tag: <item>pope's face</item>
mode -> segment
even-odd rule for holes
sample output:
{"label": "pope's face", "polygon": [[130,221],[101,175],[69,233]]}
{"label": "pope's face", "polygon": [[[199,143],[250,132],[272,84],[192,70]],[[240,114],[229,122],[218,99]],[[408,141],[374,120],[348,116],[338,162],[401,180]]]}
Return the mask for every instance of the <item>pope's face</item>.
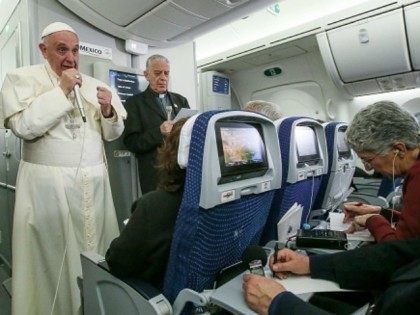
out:
{"label": "pope's face", "polygon": [[79,41],[77,35],[71,32],[67,31],[61,31],[49,35],[38,45],[44,57],[48,62],[55,73],[59,76],[61,76],[63,70],[73,68],[78,69],[79,61]]}
{"label": "pope's face", "polygon": [[145,77],[149,83],[150,88],[154,91],[158,93],[166,93],[168,85],[170,68],[169,63],[164,60],[156,59],[151,61],[149,67],[144,73]]}

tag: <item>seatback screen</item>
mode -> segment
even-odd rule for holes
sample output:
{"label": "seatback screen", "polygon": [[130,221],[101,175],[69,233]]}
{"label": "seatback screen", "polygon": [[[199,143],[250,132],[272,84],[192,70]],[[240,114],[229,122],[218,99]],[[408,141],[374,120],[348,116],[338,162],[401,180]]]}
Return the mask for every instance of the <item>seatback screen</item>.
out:
{"label": "seatback screen", "polygon": [[295,126],[295,137],[297,154],[299,163],[306,163],[315,164],[319,161],[320,157],[317,138],[315,131],[312,127],[308,126]]}
{"label": "seatback screen", "polygon": [[230,182],[259,176],[264,175],[268,168],[265,144],[261,127],[259,124],[243,122],[225,122],[221,121],[216,123],[216,136],[221,176],[220,183]]}
{"label": "seatback screen", "polygon": [[345,136],[345,129],[340,129],[338,130],[337,139],[337,146],[339,158],[349,158],[351,155],[351,151],[346,141]]}

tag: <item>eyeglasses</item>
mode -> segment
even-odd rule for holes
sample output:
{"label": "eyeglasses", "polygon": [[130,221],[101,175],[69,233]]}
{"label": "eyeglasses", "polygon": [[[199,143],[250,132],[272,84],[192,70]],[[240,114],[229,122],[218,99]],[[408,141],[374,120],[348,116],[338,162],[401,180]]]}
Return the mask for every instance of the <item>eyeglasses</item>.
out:
{"label": "eyeglasses", "polygon": [[372,166],[372,162],[380,155],[378,154],[376,154],[372,157],[367,159],[365,158],[360,157],[361,160],[366,169],[369,170],[373,168]]}

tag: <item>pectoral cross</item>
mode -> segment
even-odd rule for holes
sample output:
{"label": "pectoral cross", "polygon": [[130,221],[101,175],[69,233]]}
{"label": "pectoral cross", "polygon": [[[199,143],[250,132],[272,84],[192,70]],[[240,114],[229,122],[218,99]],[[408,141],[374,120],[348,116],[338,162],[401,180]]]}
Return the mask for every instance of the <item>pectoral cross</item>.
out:
{"label": "pectoral cross", "polygon": [[65,124],[65,128],[69,129],[70,130],[72,134],[72,138],[75,139],[76,139],[76,130],[80,128],[81,126],[81,124],[80,123],[76,123],[74,122],[74,118],[71,118],[69,122]]}

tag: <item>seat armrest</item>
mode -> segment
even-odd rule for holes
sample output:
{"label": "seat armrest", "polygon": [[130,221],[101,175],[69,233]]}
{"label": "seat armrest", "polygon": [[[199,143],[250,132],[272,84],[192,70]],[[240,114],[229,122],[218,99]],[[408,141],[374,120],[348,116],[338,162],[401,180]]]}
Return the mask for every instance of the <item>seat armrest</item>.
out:
{"label": "seat armrest", "polygon": [[[148,299],[148,300],[161,294],[161,292],[157,289],[148,283],[140,279],[132,277],[122,277],[117,278],[121,280],[130,286],[136,291],[140,294],[146,299]],[[107,271],[111,273],[109,266],[106,260],[101,257],[102,258],[96,257],[95,261],[96,261],[98,266]],[[95,253],[83,253],[87,255],[94,254]],[[90,256],[93,257],[95,256]]]}
{"label": "seat armrest", "polygon": [[116,314],[135,315],[143,314],[158,315],[172,315],[172,308],[169,302],[157,289],[141,280],[135,279],[121,279],[114,276],[109,272],[108,267],[103,257],[95,253],[89,252],[82,252],[81,257],[83,276],[84,313],[91,315]]}
{"label": "seat armrest", "polygon": [[130,286],[137,292],[146,299],[149,300],[157,296],[162,294],[163,293],[148,283],[140,279],[136,278],[120,278],[121,280]]}
{"label": "seat armrest", "polygon": [[176,315],[180,315],[185,305],[189,302],[193,303],[196,306],[204,306],[209,304],[210,302],[210,297],[212,290],[206,290],[200,293],[197,292],[193,290],[187,288],[180,291],[175,300],[173,306],[173,314]]}

